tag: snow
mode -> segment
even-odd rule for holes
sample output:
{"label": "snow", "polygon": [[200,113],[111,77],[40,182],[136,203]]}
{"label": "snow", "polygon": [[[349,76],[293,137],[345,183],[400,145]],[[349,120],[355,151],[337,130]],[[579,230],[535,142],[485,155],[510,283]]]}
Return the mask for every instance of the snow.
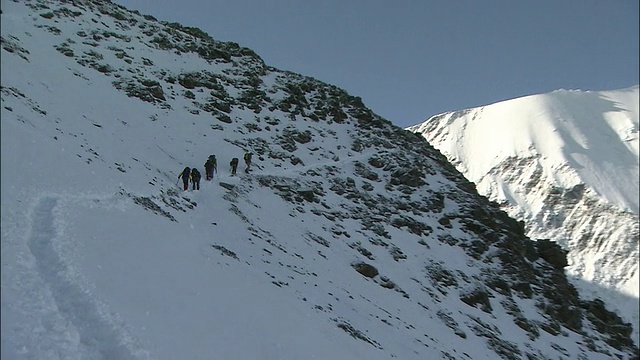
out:
{"label": "snow", "polygon": [[[99,28],[123,31],[113,18],[91,13],[92,23],[65,18],[45,19],[22,2],[2,2],[2,39],[21,45],[28,60],[2,49],[1,198],[2,243],[1,356],[7,359],[415,359],[449,357],[491,359],[497,355],[487,348],[486,339],[467,330],[465,342],[435,315],[444,312],[465,329],[473,320],[500,324],[503,338],[523,350],[552,358],[560,346],[567,353],[597,359],[608,357],[578,345],[584,338],[570,331],[559,338],[543,332],[534,350],[524,332],[499,310],[493,316],[461,303],[456,292],[432,295],[424,284],[425,263],[441,263],[471,278],[482,270],[461,248],[430,240],[428,247],[417,242],[419,237],[394,228],[388,228],[408,259],[401,263],[393,259],[384,246],[367,246],[383,274],[412,296],[411,300],[354,271],[351,264],[364,258],[350,247],[356,242],[369,240],[360,223],[352,219],[332,223],[301,206],[293,206],[271,189],[259,185],[254,174],[270,175],[288,184],[308,179],[307,171],[337,168],[352,172],[355,161],[371,157],[373,150],[350,151],[352,126],[334,123],[330,127],[300,119],[290,120],[298,131],[310,130],[317,139],[308,144],[298,144],[303,165],[296,167],[256,156],[254,173],[244,174],[242,162],[235,177],[229,174],[228,161],[233,157],[241,158],[249,131],[242,125],[254,122],[256,113],[248,109],[232,111],[237,129],[222,131],[211,128],[220,122],[205,115],[191,113],[193,102],[183,97],[171,98],[172,109],[163,108],[128,97],[111,84],[117,79],[81,65],[52,47],[68,41],[70,48],[81,53],[86,49],[66,37]],[[209,63],[191,54],[182,54],[150,48],[136,36],[124,43],[105,37],[95,51],[103,54],[105,63],[126,67],[125,62],[104,49],[123,47],[135,63],[145,57],[161,68],[178,73],[206,68],[219,73],[230,64]],[[201,167],[209,153],[217,155],[219,171],[211,182],[201,180],[201,191],[178,191],[177,176],[184,166]],[[343,210],[342,198],[332,193],[325,194],[325,209]],[[446,187],[449,181],[439,172],[429,177],[430,187]],[[144,207],[144,200],[161,205],[170,215]],[[444,211],[455,212],[458,204],[446,198]],[[272,73],[261,78],[267,88],[277,81]],[[540,317],[533,304],[523,303],[532,318]],[[153,66],[138,75],[141,79],[154,76]],[[324,236],[331,246],[324,246],[311,236]],[[373,192],[385,193],[384,185],[375,183]],[[436,229],[436,217],[423,220]],[[58,35],[46,26],[56,26],[65,36]],[[276,110],[277,118],[288,119],[288,115]],[[277,132],[291,124],[284,119]],[[465,237],[459,227],[450,232]],[[345,333],[350,326],[361,333]]]}
{"label": "snow", "polygon": [[[458,113],[445,114],[452,119],[446,131],[450,134],[449,141],[441,145],[444,152],[460,162],[466,176],[473,182],[486,180],[485,175],[507,157],[524,158],[541,154],[542,158],[538,160],[545,173],[554,178],[557,184],[564,187],[571,187],[581,182],[588,184],[601,196],[613,204],[637,214],[639,205],[638,150],[638,86],[624,91],[588,92],[560,90],[547,94],[533,95],[501,102],[470,110],[480,121],[456,121]],[[575,172],[558,171],[568,163]],[[415,131],[421,132],[420,125],[410,127]]]}
{"label": "snow", "polygon": [[[511,215],[528,223],[530,238],[551,238],[562,244],[569,252],[568,274],[585,297],[606,299],[628,321],[637,326],[633,337],[638,341],[638,292],[640,288],[638,268],[638,212],[640,196],[639,139],[639,86],[626,89],[603,91],[558,90],[550,93],[533,95],[487,105],[482,107],[438,115],[408,129],[422,134],[448,157],[467,178],[477,184],[479,192],[504,205]],[[558,215],[558,208],[549,208],[549,194],[545,187],[571,189],[584,184],[588,196],[599,199],[619,210],[608,218],[600,206],[601,216],[580,213],[586,204],[582,203],[568,210],[569,214]],[[503,167],[514,159],[519,159],[515,166]],[[568,230],[561,230],[563,221],[568,224]],[[555,215],[559,218],[557,222],[548,220]],[[585,215],[584,220],[575,220]]]}

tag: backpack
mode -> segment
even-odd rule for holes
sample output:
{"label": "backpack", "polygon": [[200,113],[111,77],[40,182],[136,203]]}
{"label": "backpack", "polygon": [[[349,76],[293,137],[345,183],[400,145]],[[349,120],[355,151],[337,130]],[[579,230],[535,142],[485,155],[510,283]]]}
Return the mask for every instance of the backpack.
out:
{"label": "backpack", "polygon": [[178,177],[178,178],[182,177],[184,179],[188,179],[190,174],[191,170],[189,167],[185,167],[184,169]]}
{"label": "backpack", "polygon": [[192,179],[196,181],[200,179],[201,177],[201,173],[200,175],[199,171],[195,168],[191,170],[191,175]]}
{"label": "backpack", "polygon": [[237,165],[238,164],[238,160],[237,158],[233,158],[230,163],[231,166]]}

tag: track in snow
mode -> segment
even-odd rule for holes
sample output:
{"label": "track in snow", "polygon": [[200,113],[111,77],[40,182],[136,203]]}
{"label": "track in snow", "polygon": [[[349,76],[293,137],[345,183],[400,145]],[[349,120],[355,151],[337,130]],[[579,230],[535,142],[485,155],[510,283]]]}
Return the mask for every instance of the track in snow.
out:
{"label": "track in snow", "polygon": [[79,341],[77,352],[78,356],[83,359],[135,359],[146,358],[146,352],[133,344],[128,334],[110,319],[109,315],[102,315],[100,305],[87,290],[70,278],[68,267],[54,247],[54,241],[57,241],[58,235],[56,230],[54,210],[58,204],[58,199],[51,197],[43,197],[35,206],[32,219],[32,228],[28,243],[31,252],[35,258],[38,272],[47,285],[55,301],[55,306],[62,317],[69,321],[78,333]]}

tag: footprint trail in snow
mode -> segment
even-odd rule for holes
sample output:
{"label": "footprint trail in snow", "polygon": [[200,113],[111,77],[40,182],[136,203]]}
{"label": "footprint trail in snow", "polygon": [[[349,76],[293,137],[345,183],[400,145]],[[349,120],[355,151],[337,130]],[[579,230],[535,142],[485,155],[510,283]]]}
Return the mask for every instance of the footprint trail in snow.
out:
{"label": "footprint trail in snow", "polygon": [[74,281],[69,268],[61,255],[54,246],[54,242],[63,241],[56,230],[56,217],[54,212],[59,203],[58,199],[51,197],[44,197],[38,201],[33,211],[31,233],[28,242],[30,250],[36,260],[37,270],[49,289],[55,301],[55,306],[62,317],[67,320],[77,333],[78,341],[78,348],[74,351],[81,359],[139,359],[148,357],[146,351],[141,349],[117,320],[117,315],[106,312],[105,306],[92,296],[91,292],[78,281]]}

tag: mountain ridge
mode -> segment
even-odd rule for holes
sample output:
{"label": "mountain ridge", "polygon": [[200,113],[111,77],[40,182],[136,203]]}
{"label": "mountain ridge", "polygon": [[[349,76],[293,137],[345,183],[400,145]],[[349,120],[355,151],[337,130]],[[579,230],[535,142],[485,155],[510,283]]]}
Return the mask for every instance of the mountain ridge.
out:
{"label": "mountain ridge", "polygon": [[[198,29],[160,22],[107,1],[29,1],[3,4],[2,25],[2,355],[14,358],[210,358],[212,354],[236,358],[407,358],[575,358],[638,357],[629,326],[598,301],[582,300],[563,274],[565,255],[554,243],[532,243],[524,235],[524,227],[487,199],[423,138],[392,125],[366,108],[361,99],[317,80],[266,66],[254,52],[232,43],[213,42]],[[217,154],[219,173],[199,191],[180,191],[176,174],[186,165],[199,167],[210,153]],[[247,151],[254,152],[254,170],[229,176],[227,162]]]}
{"label": "mountain ridge", "polygon": [[[499,203],[512,216],[526,222],[528,237],[553,239],[570,251],[568,273],[575,278],[582,278],[637,298],[638,294],[637,248],[638,244],[638,85],[623,90],[599,91],[558,90],[547,94],[533,95],[472,109],[438,115],[408,129],[422,134],[439,149],[472,181],[478,184],[479,192]],[[627,320],[637,324],[638,314],[633,301],[624,301],[616,306],[627,313]],[[592,297],[610,298],[612,294],[593,291],[582,285],[585,295]]]}

